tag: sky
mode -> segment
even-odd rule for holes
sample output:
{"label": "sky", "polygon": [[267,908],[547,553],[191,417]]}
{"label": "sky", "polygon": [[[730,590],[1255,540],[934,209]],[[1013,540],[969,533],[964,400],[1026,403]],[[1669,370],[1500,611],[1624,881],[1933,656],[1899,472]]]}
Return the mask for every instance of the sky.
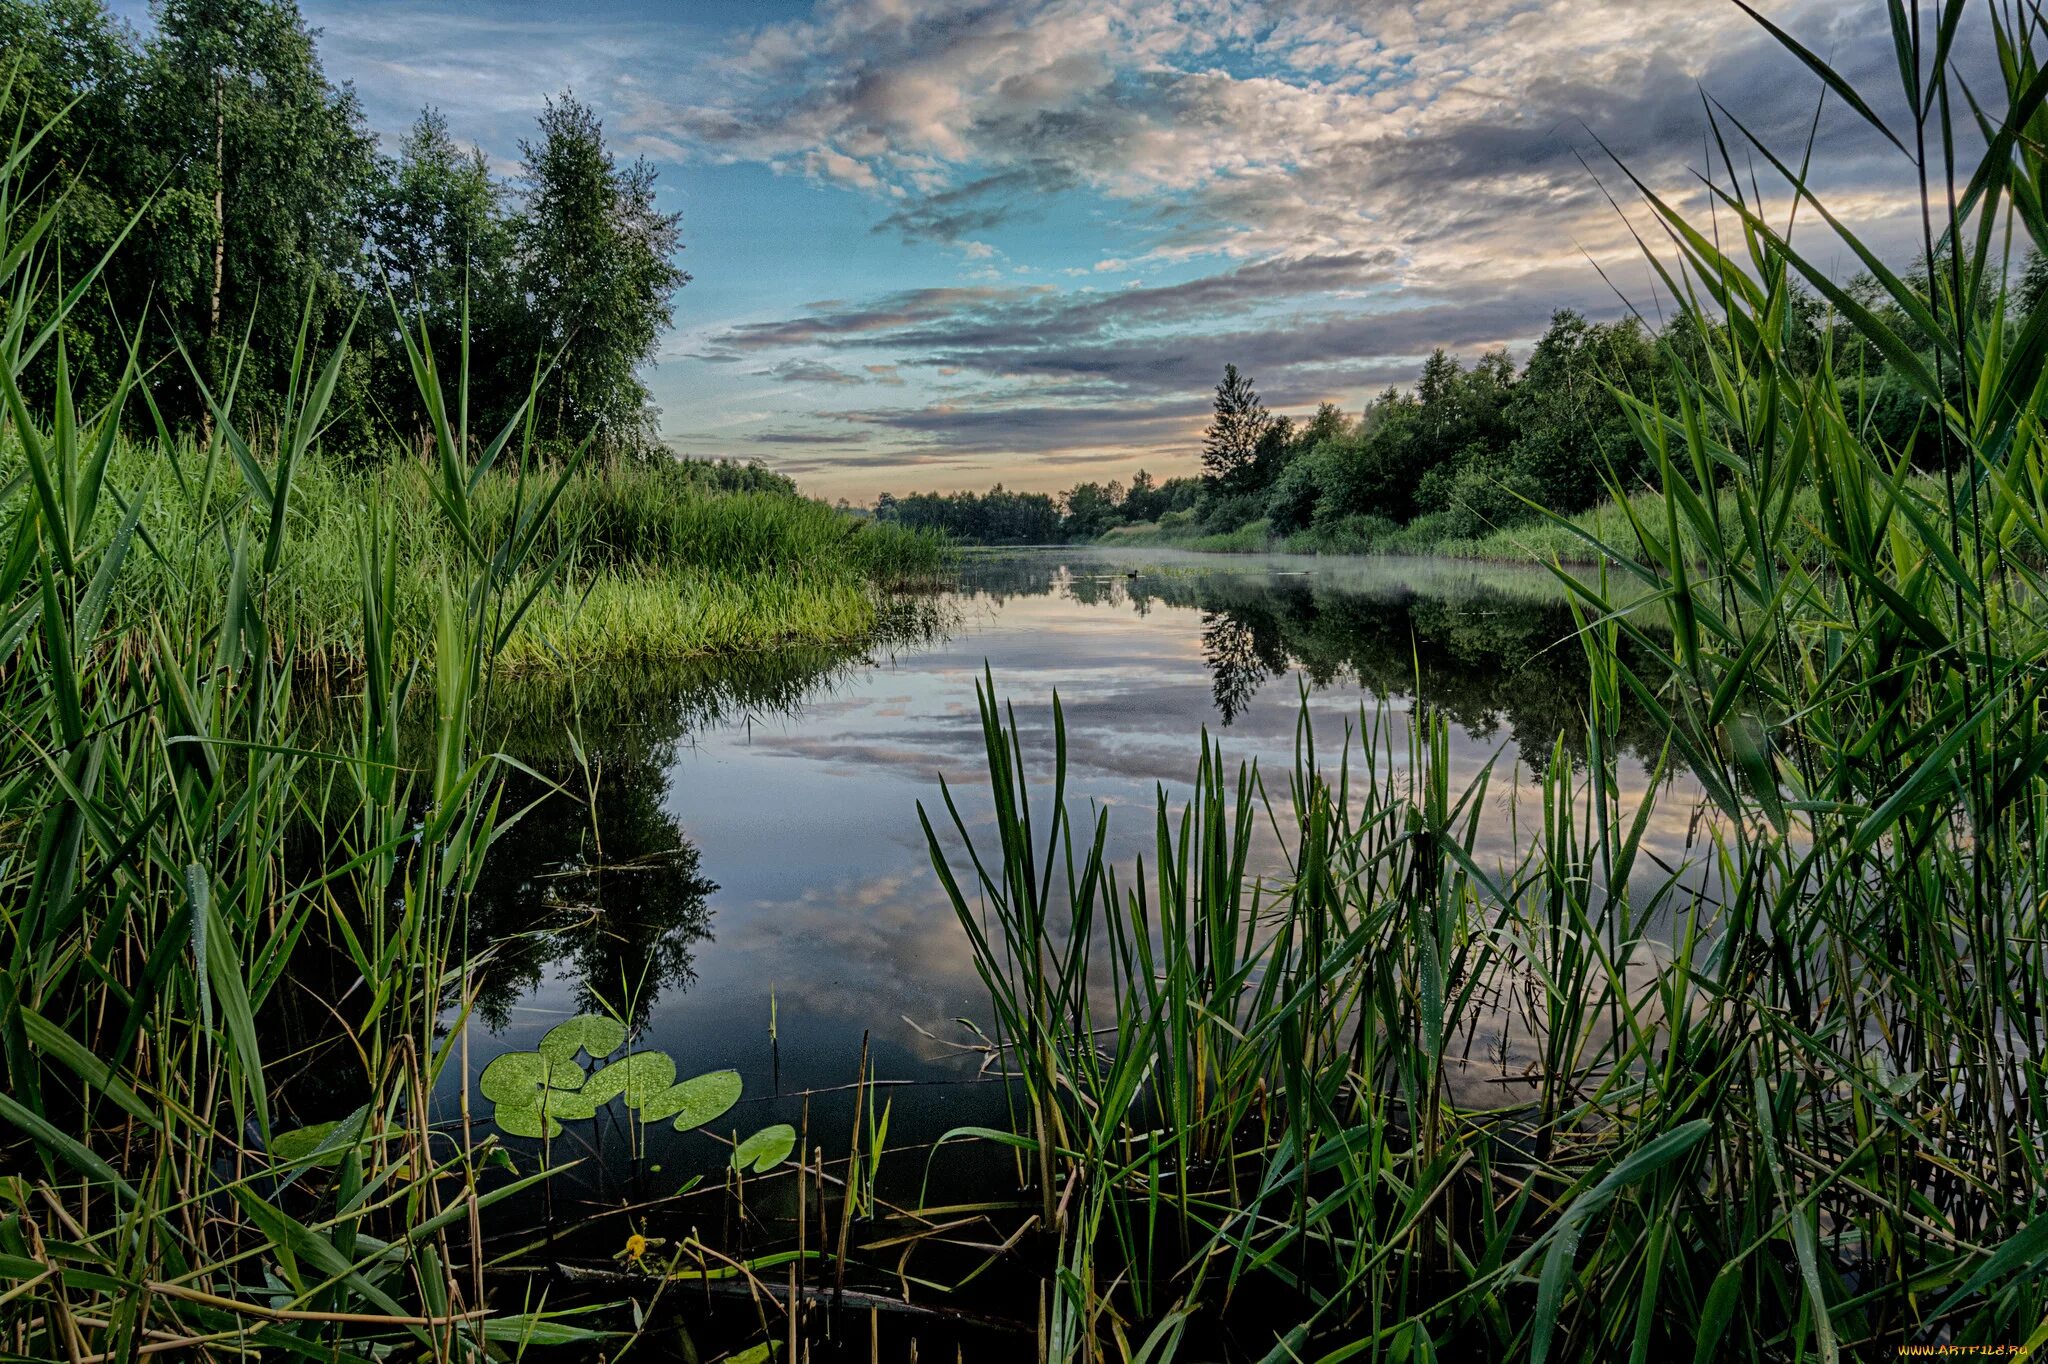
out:
{"label": "sky", "polygon": [[[764,459],[819,495],[865,502],[881,491],[1006,487],[1052,491],[1083,480],[1193,473],[1214,385],[1227,361],[1249,373],[1274,411],[1303,414],[1325,399],[1354,412],[1387,384],[1408,384],[1434,346],[1468,357],[1504,344],[1520,359],[1558,307],[1602,317],[1667,312],[1630,232],[1649,223],[1614,162],[1705,214],[1706,98],[1718,101],[1764,144],[1796,157],[1814,116],[1821,85],[1734,4],[1721,0],[617,0],[301,0],[331,80],[351,82],[387,147],[428,104],[510,176],[545,97],[568,88],[602,115],[614,149],[657,166],[662,207],[681,211],[690,284],[676,296],[676,325],[647,374],[665,438],[685,454]],[[1836,101],[1820,110],[1815,176],[1839,216],[1901,256],[1918,233],[1917,200],[1901,155]],[[1873,0],[1793,0],[1760,7],[1847,75],[1900,101],[1884,6]]]}

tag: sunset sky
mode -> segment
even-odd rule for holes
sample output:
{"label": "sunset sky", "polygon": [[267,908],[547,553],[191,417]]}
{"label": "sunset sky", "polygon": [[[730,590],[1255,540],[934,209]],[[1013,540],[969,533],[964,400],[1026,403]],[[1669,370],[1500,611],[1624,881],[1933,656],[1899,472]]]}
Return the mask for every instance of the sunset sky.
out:
{"label": "sunset sky", "polygon": [[[1820,85],[1734,5],[1713,0],[1278,0],[1268,4],[1150,0],[686,0],[582,0],[545,6],[472,0],[304,0],[331,79],[352,81],[388,147],[427,103],[510,174],[544,96],[567,87],[600,110],[616,149],[657,163],[664,206],[683,211],[689,285],[651,378],[664,434],[685,453],[766,458],[824,496],[1003,484],[1047,491],[1085,479],[1191,472],[1211,389],[1226,360],[1245,368],[1275,410],[1301,412],[1328,398],[1354,410],[1387,383],[1408,383],[1432,346],[1468,355],[1501,343],[1522,352],[1559,306],[1613,317],[1627,300],[1653,321],[1661,301],[1602,183],[1647,227],[1600,141],[1652,183],[1703,204],[1692,172],[1705,166],[1703,91],[1788,155],[1802,144]],[[1836,103],[1820,119],[1827,190],[1839,212],[1905,254],[1919,229],[1902,158]],[[1846,71],[1889,90],[1899,84],[1881,3],[1769,5],[1772,16]]]}

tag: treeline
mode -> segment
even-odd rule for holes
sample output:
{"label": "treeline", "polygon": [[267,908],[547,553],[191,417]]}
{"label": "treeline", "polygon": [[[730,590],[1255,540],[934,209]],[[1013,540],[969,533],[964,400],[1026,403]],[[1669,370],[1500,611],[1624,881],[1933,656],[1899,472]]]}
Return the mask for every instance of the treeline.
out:
{"label": "treeline", "polygon": [[[537,421],[545,442],[595,440],[607,454],[652,452],[655,412],[636,373],[672,320],[672,296],[690,277],[676,266],[680,216],[657,209],[653,168],[613,156],[597,115],[567,91],[544,105],[513,180],[496,177],[480,149],[458,143],[436,111],[426,108],[393,155],[380,153],[352,89],[324,74],[313,33],[291,0],[157,0],[147,38],[112,17],[99,0],[0,0],[0,119],[32,130],[50,125],[29,151],[22,183],[33,187],[29,220],[54,203],[45,264],[53,281],[81,278],[104,258],[103,299],[74,311],[66,339],[71,367],[88,391],[106,391],[136,345],[166,423],[187,430],[207,421],[205,388],[234,394],[237,421],[259,424],[278,407],[299,338],[323,351],[352,336],[326,439],[329,449],[363,451],[419,437],[426,424],[393,319],[392,301],[429,336],[443,372],[453,371],[466,308],[471,349],[471,424],[491,430],[527,395],[537,363],[555,363]],[[47,392],[54,368],[46,361],[29,379]]]}
{"label": "treeline", "polygon": [[[1355,417],[1325,402],[1306,421],[1269,413],[1249,378],[1227,365],[1201,451],[1202,475],[1157,481],[1141,470],[1129,484],[1084,482],[1056,495],[994,492],[883,496],[877,515],[985,544],[1095,540],[1107,535],[1175,540],[1227,537],[1229,548],[1252,548],[1287,539],[1302,548],[1422,548],[1534,519],[1537,506],[1565,514],[1583,511],[1607,496],[1610,478],[1630,492],[1645,485],[1650,457],[1631,430],[1618,392],[1653,402],[1667,365],[1698,357],[1706,340],[1688,320],[1654,334],[1634,317],[1601,324],[1561,309],[1519,369],[1504,348],[1488,352],[1468,366],[1438,348],[1410,391],[1390,387]],[[1924,407],[1860,336],[1831,322],[1814,296],[1792,291],[1787,352],[1811,367],[1826,353],[1874,436],[1923,465],[1932,462],[1934,442]],[[1911,336],[1910,322],[1871,279],[1848,286],[1864,306]],[[2037,259],[2012,293],[2012,308],[2028,314],[2048,291],[2048,270]]]}
{"label": "treeline", "polygon": [[937,530],[964,542],[991,545],[1042,544],[1094,539],[1117,526],[1136,520],[1148,521],[1195,508],[1204,496],[1204,480],[1187,476],[1156,483],[1146,471],[1140,469],[1127,489],[1119,482],[1081,484],[1058,495],[1016,492],[999,485],[987,492],[883,494],[876,500],[876,519],[915,529]]}

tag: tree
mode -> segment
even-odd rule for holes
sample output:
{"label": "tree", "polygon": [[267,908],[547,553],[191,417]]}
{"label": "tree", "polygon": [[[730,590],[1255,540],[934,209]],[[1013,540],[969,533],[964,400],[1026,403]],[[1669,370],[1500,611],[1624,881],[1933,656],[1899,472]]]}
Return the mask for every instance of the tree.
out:
{"label": "tree", "polygon": [[[525,393],[533,357],[526,349],[517,296],[514,226],[505,211],[505,189],[493,178],[480,148],[458,146],[438,110],[424,108],[401,146],[388,178],[378,189],[372,209],[366,266],[378,291],[388,288],[409,323],[423,323],[439,364],[453,369],[466,310],[471,352],[471,405],[481,430],[496,428]],[[427,422],[400,346],[389,342],[375,384],[377,401],[398,429],[418,435]]]}
{"label": "tree", "polygon": [[1633,318],[1596,326],[1569,309],[1557,312],[1530,357],[1505,417],[1515,434],[1507,459],[1508,467],[1525,478],[1536,499],[1555,511],[1572,512],[1589,506],[1603,494],[1605,472],[1611,467],[1626,485],[1643,466],[1644,456],[1621,407],[1608,386],[1648,395],[1655,370],[1655,349]]}
{"label": "tree", "polygon": [[[245,332],[251,338],[241,388],[258,397],[280,391],[303,309],[313,304],[316,343],[324,344],[349,321],[360,299],[347,274],[359,261],[367,206],[380,168],[354,92],[326,80],[311,32],[290,0],[162,0],[156,11],[155,35],[145,52],[135,131],[149,149],[148,180],[172,187],[166,213],[129,240],[150,280],[152,305],[180,339],[200,352],[211,381],[218,382]],[[199,411],[197,396],[186,394],[191,414]]]}
{"label": "tree", "polygon": [[[28,152],[18,182],[64,198],[48,243],[53,278],[73,279],[96,265],[116,241],[146,195],[143,151],[132,138],[139,59],[131,32],[116,24],[97,0],[0,0],[0,99],[0,126],[42,135]],[[65,337],[73,378],[90,392],[101,390],[126,356],[121,326],[138,321],[106,307],[75,308]],[[135,277],[124,253],[109,264],[108,281]],[[31,381],[42,401],[48,376],[40,365]],[[46,205],[39,202],[21,227]]]}
{"label": "tree", "polygon": [[1096,539],[1119,522],[1119,507],[1125,496],[1123,488],[1116,481],[1105,485],[1094,482],[1084,482],[1066,491],[1062,496],[1064,511],[1061,527],[1064,538],[1071,541],[1084,541]]}
{"label": "tree", "polygon": [[546,103],[537,140],[520,143],[526,177],[525,213],[519,228],[523,292],[540,348],[560,359],[549,389],[553,411],[544,414],[544,436],[565,443],[593,436],[610,455],[642,448],[650,442],[654,416],[636,368],[651,357],[660,333],[673,323],[673,293],[691,279],[672,259],[680,247],[680,214],[661,214],[654,205],[655,170],[643,158],[621,168],[605,145],[602,124],[590,107],[566,93]]}
{"label": "tree", "polygon": [[1223,379],[1216,387],[1213,421],[1204,433],[1202,461],[1205,474],[1213,483],[1234,484],[1256,465],[1260,442],[1272,421],[1248,378],[1241,376],[1235,364],[1226,364]]}

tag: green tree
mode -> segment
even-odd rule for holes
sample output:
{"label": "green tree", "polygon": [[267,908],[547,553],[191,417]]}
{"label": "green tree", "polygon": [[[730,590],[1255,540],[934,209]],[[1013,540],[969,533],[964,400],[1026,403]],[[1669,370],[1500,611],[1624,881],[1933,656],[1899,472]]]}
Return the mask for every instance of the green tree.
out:
{"label": "green tree", "polygon": [[1640,396],[1650,394],[1656,367],[1655,346],[1632,318],[1597,326],[1570,309],[1557,312],[1531,355],[1506,416],[1515,434],[1506,464],[1544,506],[1568,513],[1594,504],[1603,494],[1603,471],[1611,465],[1626,486],[1640,470],[1641,451],[1608,384]]}
{"label": "green tree", "polygon": [[[47,130],[30,151],[19,182],[64,199],[50,241],[49,267],[58,278],[73,278],[91,269],[119,238],[146,196],[138,188],[146,183],[145,149],[137,145],[134,107],[139,61],[133,33],[110,18],[99,0],[0,0],[0,109],[0,122],[9,129]],[[75,379],[92,392],[103,388],[125,355],[121,325],[138,321],[122,308],[90,307],[73,311],[65,339]],[[142,277],[125,253],[112,260],[105,279],[118,297]],[[48,377],[38,369],[37,386]]]}
{"label": "green tree", "polygon": [[[506,212],[504,188],[491,174],[481,149],[456,144],[438,110],[421,110],[372,206],[366,265],[380,291],[386,287],[410,323],[424,323],[439,363],[452,367],[467,309],[472,362],[472,407],[482,428],[495,428],[524,394],[533,359],[520,318],[513,223]],[[427,423],[400,346],[388,340],[378,358],[375,398],[398,431],[418,437]]]}
{"label": "green tree", "polygon": [[525,205],[519,226],[522,290],[540,348],[561,358],[550,387],[552,410],[543,414],[545,436],[564,443],[593,435],[608,454],[631,453],[650,445],[655,414],[637,372],[673,319],[673,294],[691,279],[672,259],[680,249],[680,214],[658,212],[654,200],[655,171],[643,158],[621,168],[606,146],[601,122],[591,108],[567,93],[547,103],[536,140],[521,142],[526,178]]}
{"label": "green tree", "polygon": [[1123,487],[1114,481],[1106,485],[1094,482],[1084,482],[1062,493],[1063,513],[1061,529],[1065,539],[1076,541],[1094,540],[1120,522],[1119,507],[1125,496]]}
{"label": "green tree", "polygon": [[1242,376],[1234,364],[1226,364],[1223,380],[1216,387],[1213,421],[1204,433],[1202,456],[1203,473],[1214,483],[1235,486],[1255,466],[1261,441],[1272,421],[1248,377]]}
{"label": "green tree", "polygon": [[[380,170],[353,91],[326,80],[311,32],[290,0],[160,0],[155,11],[155,33],[144,54],[134,130],[149,149],[148,181],[169,187],[169,210],[131,241],[149,279],[156,316],[199,354],[216,382],[246,329],[251,341],[241,390],[259,396],[279,391],[303,310],[310,296],[321,343],[349,319],[361,298],[350,277],[360,261],[366,213]],[[196,394],[181,390],[191,416],[200,410]]]}

